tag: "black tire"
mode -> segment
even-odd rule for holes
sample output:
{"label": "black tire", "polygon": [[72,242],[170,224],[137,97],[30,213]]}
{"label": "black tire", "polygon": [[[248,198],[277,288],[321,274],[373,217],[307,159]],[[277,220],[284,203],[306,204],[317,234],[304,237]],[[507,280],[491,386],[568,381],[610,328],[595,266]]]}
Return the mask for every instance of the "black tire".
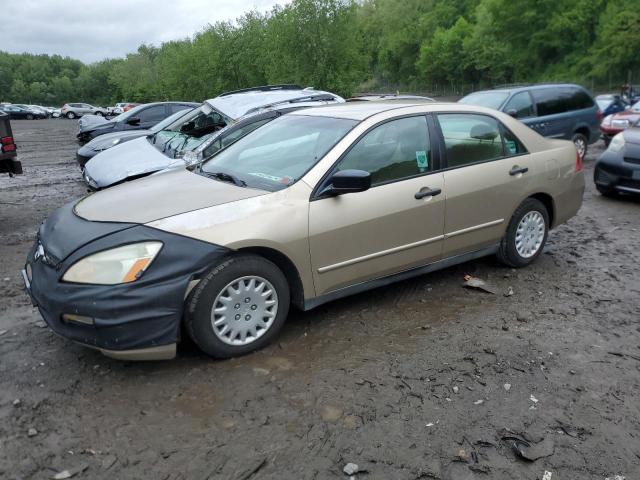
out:
{"label": "black tire", "polygon": [[603,138],[605,147],[608,147],[611,141],[611,138],[609,137],[605,137]]}
{"label": "black tire", "polygon": [[76,114],[73,112],[68,112],[64,115],[69,119],[74,119],[76,118]]}
{"label": "black tire", "polygon": [[614,189],[613,188],[609,188],[599,185],[596,184],[596,188],[600,194],[606,197],[613,198],[615,198],[619,196],[618,192]]}
{"label": "black tire", "polygon": [[[579,132],[575,132],[572,137],[572,140],[578,151],[580,151],[580,148],[583,148],[583,151],[581,157],[583,159],[585,158],[588,150],[588,140],[586,136]],[[583,144],[583,147],[579,146]]]}
{"label": "black tire", "polygon": [[[498,259],[503,263],[511,267],[518,268],[528,265],[537,259],[542,252],[547,239],[549,228],[549,213],[544,205],[539,200],[532,198],[528,198],[517,208],[510,221],[505,235],[501,241],[497,255]],[[542,216],[544,220],[544,235],[541,244],[535,254],[529,257],[524,257],[517,251],[516,244],[516,235],[518,226],[524,216],[533,211],[539,212]]]}
{"label": "black tire", "polygon": [[[185,325],[189,335],[202,351],[213,357],[220,358],[227,358],[243,355],[264,347],[276,337],[286,320],[290,303],[290,297],[289,286],[285,276],[277,266],[265,258],[250,254],[240,254],[227,257],[209,271],[193,290],[186,301]],[[227,285],[237,279],[251,275],[257,275],[267,280],[275,289],[278,301],[277,313],[270,327],[260,337],[245,345],[231,345],[222,341],[215,333],[211,323],[211,314],[214,301]]]}
{"label": "black tire", "polygon": [[94,115],[99,116],[103,116],[103,113],[99,111],[98,111],[94,113],[96,114]]}
{"label": "black tire", "polygon": [[35,117],[31,114],[27,114],[26,117],[27,120],[33,120],[34,118]]}

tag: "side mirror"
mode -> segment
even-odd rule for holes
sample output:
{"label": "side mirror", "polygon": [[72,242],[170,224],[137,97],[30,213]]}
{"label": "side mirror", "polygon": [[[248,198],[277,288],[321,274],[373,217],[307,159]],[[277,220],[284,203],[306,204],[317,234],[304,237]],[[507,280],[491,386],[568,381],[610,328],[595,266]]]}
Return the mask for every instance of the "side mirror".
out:
{"label": "side mirror", "polygon": [[517,110],[513,109],[509,109],[506,113],[511,116],[515,118],[517,118],[517,114],[518,114]]}
{"label": "side mirror", "polygon": [[140,118],[136,117],[132,117],[134,118],[130,118],[125,122],[129,125],[135,126],[140,124]]}
{"label": "side mirror", "polygon": [[360,192],[368,190],[371,186],[371,177],[370,173],[362,170],[349,169],[349,170],[338,171],[331,177],[329,186],[322,191],[322,194],[325,194],[334,196],[343,194]]}

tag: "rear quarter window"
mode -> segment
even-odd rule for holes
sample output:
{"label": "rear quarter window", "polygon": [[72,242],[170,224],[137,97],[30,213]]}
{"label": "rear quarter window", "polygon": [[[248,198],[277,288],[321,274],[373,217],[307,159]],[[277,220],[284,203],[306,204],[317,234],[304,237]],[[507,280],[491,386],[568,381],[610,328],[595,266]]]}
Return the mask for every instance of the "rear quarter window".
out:
{"label": "rear quarter window", "polygon": [[542,116],[551,115],[589,108],[593,107],[594,103],[590,95],[582,89],[574,87],[559,87],[555,88],[544,88],[531,90],[536,106],[538,116]]}

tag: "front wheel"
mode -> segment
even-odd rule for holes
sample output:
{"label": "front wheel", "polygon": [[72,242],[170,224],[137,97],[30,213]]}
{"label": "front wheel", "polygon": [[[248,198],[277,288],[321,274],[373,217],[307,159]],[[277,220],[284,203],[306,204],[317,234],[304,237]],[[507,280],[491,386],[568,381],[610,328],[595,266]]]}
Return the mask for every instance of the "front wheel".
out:
{"label": "front wheel", "polygon": [[588,147],[588,139],[584,134],[580,133],[576,133],[572,136],[572,140],[580,157],[583,159],[586,155]]}
{"label": "front wheel", "polygon": [[541,253],[547,238],[549,226],[549,214],[546,208],[538,199],[528,198],[518,208],[510,220],[506,233],[501,242],[497,255],[501,262],[512,267],[523,267],[533,262]]}
{"label": "front wheel", "polygon": [[98,111],[94,113],[96,114],[94,115],[99,116],[103,116],[103,113],[99,111]]}
{"label": "front wheel", "polygon": [[31,114],[27,114],[26,119],[29,120],[33,120],[34,118],[35,117]]}
{"label": "front wheel", "polygon": [[599,185],[596,184],[596,188],[601,195],[606,196],[604,197],[614,198],[618,197],[618,192],[614,189],[613,188],[609,188]]}
{"label": "front wheel", "polygon": [[186,327],[191,337],[201,350],[213,357],[226,358],[242,355],[264,347],[272,341],[282,327],[288,314],[290,298],[289,287],[285,276],[275,264],[260,256],[243,254],[229,257],[210,270],[194,289],[187,301]]}

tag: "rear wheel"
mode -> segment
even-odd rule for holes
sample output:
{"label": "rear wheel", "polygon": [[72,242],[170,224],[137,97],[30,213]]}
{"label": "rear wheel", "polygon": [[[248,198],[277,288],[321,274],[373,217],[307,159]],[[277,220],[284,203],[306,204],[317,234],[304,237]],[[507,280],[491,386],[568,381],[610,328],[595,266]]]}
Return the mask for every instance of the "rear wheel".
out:
{"label": "rear wheel", "polygon": [[74,119],[76,118],[76,114],[75,113],[70,111],[66,113],[66,117],[69,119]]}
{"label": "rear wheel", "polygon": [[497,255],[498,259],[503,263],[512,267],[523,267],[533,262],[541,253],[547,238],[549,226],[549,214],[546,208],[538,199],[528,198],[517,209],[511,219],[505,235],[502,240]]}
{"label": "rear wheel", "polygon": [[27,120],[33,120],[34,118],[35,117],[31,114],[27,114],[26,117]]}
{"label": "rear wheel", "polygon": [[187,301],[187,312],[185,323],[190,336],[202,351],[214,357],[225,358],[242,355],[264,347],[272,341],[284,324],[288,313],[290,296],[288,283],[284,275],[276,265],[260,256],[243,254],[229,257],[213,268],[194,289]]}
{"label": "rear wheel", "polygon": [[94,113],[96,114],[94,115],[99,116],[103,116],[102,112],[98,111]]}
{"label": "rear wheel", "polygon": [[583,160],[586,155],[588,147],[588,139],[584,134],[576,132],[572,137],[572,140],[575,146],[577,151]]}

